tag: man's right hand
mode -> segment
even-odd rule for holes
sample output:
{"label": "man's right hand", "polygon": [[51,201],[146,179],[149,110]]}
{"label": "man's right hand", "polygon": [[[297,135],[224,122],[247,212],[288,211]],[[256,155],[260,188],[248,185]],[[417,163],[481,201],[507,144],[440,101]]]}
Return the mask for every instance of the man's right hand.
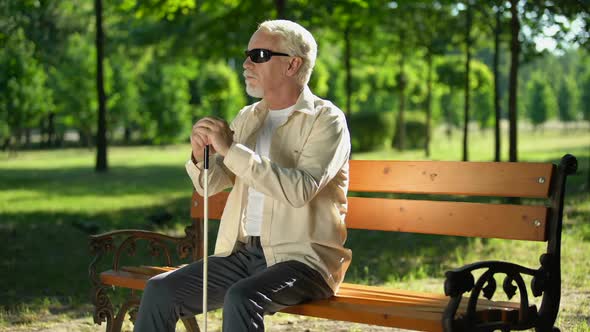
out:
{"label": "man's right hand", "polygon": [[204,149],[207,144],[210,144],[209,151],[210,155],[215,153],[214,147],[209,143],[206,133],[202,128],[198,126],[200,121],[204,121],[201,119],[193,125],[191,134],[190,138],[192,153],[194,160],[198,161],[202,161],[204,156]]}

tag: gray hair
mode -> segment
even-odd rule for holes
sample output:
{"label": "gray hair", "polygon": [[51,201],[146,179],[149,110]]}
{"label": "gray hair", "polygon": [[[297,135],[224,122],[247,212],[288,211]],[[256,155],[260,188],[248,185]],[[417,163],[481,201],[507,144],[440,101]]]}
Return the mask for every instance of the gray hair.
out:
{"label": "gray hair", "polygon": [[258,29],[269,33],[281,37],[281,51],[286,52],[291,55],[301,57],[303,62],[296,76],[298,82],[305,86],[308,83],[315,64],[317,53],[317,44],[314,38],[310,32],[300,25],[294,22],[287,20],[269,20],[260,24]]}

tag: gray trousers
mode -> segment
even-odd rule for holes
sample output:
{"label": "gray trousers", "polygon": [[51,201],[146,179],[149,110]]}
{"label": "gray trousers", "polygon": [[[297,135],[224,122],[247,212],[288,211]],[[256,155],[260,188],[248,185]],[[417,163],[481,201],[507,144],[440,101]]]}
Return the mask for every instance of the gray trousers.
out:
{"label": "gray trousers", "polygon": [[[283,262],[267,267],[258,236],[250,237],[247,244],[240,244],[236,251],[228,257],[209,257],[208,266],[208,310],[223,308],[223,331],[237,332],[242,331],[264,331],[264,314],[271,314],[289,306],[313,300],[328,298],[334,294],[319,272],[300,262],[294,261]],[[174,331],[176,323],[181,317],[190,317],[202,312],[203,261],[198,261],[176,270],[155,276],[148,281],[144,291],[133,331],[141,332],[158,331]]]}

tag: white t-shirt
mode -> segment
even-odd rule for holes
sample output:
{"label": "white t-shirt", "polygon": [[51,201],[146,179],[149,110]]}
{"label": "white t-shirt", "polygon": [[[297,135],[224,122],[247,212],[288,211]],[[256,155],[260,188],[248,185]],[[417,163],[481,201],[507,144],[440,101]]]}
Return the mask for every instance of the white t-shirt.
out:
{"label": "white t-shirt", "polygon": [[[269,155],[272,136],[277,128],[286,122],[287,119],[294,109],[294,104],[293,106],[280,110],[269,110],[269,111],[264,123],[260,129],[256,144],[255,151],[260,157],[265,157],[269,158]],[[250,187],[248,190],[248,198],[243,221],[244,223],[245,235],[250,236],[260,236],[261,227],[265,195]]]}

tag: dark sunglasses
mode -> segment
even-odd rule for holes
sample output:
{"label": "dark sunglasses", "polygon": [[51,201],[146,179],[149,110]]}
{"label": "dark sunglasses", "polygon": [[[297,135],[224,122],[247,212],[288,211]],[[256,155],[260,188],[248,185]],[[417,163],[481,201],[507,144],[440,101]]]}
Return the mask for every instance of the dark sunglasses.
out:
{"label": "dark sunglasses", "polygon": [[272,57],[273,56],[290,56],[289,54],[276,52],[267,49],[257,48],[258,49],[247,50],[245,51],[245,55],[250,58],[252,62],[257,63],[263,63],[269,61]]}

